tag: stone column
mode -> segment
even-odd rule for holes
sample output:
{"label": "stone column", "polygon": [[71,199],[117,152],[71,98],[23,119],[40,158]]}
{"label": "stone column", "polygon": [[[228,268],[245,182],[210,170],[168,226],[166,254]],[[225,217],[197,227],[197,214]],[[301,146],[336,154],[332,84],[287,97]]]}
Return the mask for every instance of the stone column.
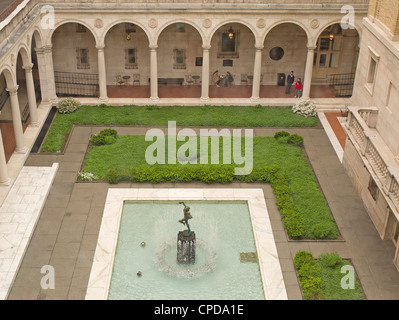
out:
{"label": "stone column", "polygon": [[52,51],[52,45],[50,45],[44,47],[45,65],[46,70],[47,84],[47,91],[49,98],[49,102],[51,103],[55,103],[58,99],[56,93],[54,70]]}
{"label": "stone column", "polygon": [[31,64],[27,66],[23,66],[24,71],[25,69],[25,74],[27,91],[28,101],[30,113],[30,125],[36,127],[39,125],[38,114],[37,109],[36,96],[33,77],[32,70],[33,64]]}
{"label": "stone column", "polygon": [[49,102],[50,100],[48,93],[47,86],[46,66],[44,49],[42,48],[35,48],[36,53],[37,57],[37,62],[39,77],[40,84],[41,96],[42,102]]}
{"label": "stone column", "polygon": [[104,50],[105,46],[96,46],[98,54],[98,62],[99,82],[99,99],[100,103],[108,103],[107,88],[106,72],[105,57]]}
{"label": "stone column", "polygon": [[159,100],[158,95],[158,84],[157,63],[157,47],[155,44],[154,46],[150,46],[150,88],[151,92],[150,99],[154,101],[158,101]]}
{"label": "stone column", "polygon": [[310,93],[312,78],[313,69],[314,51],[317,48],[314,46],[308,46],[307,57],[306,62],[305,73],[303,81],[303,90],[302,99],[306,100],[310,99]]}
{"label": "stone column", "polygon": [[10,184],[10,180],[11,180],[8,175],[8,173],[6,159],[3,142],[1,131],[0,129],[0,186],[7,186]]}
{"label": "stone column", "polygon": [[9,92],[10,96],[10,100],[12,113],[12,117],[16,146],[15,152],[20,153],[24,153],[28,150],[24,144],[23,130],[22,126],[18,96],[17,91],[18,93],[18,86],[14,87],[16,88],[7,88],[6,90]]}
{"label": "stone column", "polygon": [[209,54],[210,46],[203,46],[203,51],[202,72],[202,77],[201,94],[201,98],[199,98],[203,101],[209,101],[209,79],[210,75],[209,70],[210,65],[209,60]]}
{"label": "stone column", "polygon": [[261,73],[262,52],[263,46],[256,46],[254,66],[253,78],[252,91],[252,95],[251,99],[252,101],[256,101],[260,99],[259,95],[260,91]]}

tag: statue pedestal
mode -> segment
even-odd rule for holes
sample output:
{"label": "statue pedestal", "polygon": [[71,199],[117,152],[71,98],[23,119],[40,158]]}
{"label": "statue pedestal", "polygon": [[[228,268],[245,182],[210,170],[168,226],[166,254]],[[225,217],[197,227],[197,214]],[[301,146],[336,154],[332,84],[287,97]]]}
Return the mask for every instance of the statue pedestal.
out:
{"label": "statue pedestal", "polygon": [[177,242],[177,262],[180,264],[194,264],[195,262],[195,251],[196,241],[195,232],[191,231],[189,234],[188,230],[183,230],[185,231],[181,231],[178,233]]}

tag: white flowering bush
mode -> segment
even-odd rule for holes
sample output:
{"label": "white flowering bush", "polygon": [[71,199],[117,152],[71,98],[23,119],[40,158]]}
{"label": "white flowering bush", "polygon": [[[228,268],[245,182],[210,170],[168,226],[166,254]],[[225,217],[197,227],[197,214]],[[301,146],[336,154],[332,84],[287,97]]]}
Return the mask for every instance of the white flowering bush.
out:
{"label": "white flowering bush", "polygon": [[63,114],[70,113],[74,112],[75,111],[80,107],[80,103],[76,100],[72,98],[64,98],[59,101],[57,105],[58,112]]}
{"label": "white flowering bush", "polygon": [[317,113],[316,106],[311,100],[305,100],[299,102],[295,105],[293,106],[292,110],[294,113],[302,115],[306,117],[315,117]]}
{"label": "white flowering bush", "polygon": [[78,179],[81,181],[94,181],[98,179],[93,173],[87,172],[79,172],[78,175]]}

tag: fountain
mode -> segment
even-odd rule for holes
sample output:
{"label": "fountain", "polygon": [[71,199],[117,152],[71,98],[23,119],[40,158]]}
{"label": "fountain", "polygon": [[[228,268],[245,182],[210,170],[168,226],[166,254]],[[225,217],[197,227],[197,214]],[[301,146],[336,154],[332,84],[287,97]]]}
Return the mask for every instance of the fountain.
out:
{"label": "fountain", "polygon": [[[196,299],[219,300],[264,299],[287,299],[286,292],[262,189],[178,189],[116,188],[109,189],[86,295],[86,299],[124,300],[129,299],[141,300]],[[176,232],[177,220],[184,225],[182,243],[186,242],[191,244],[193,255],[187,253],[183,263],[179,263],[177,257]],[[188,203],[195,213],[195,235],[188,224],[192,218]],[[185,216],[181,219],[179,207],[183,204]]]}
{"label": "fountain", "polygon": [[186,206],[185,202],[178,202],[184,205],[183,214],[184,212],[184,218],[180,219],[179,222],[186,226],[187,226],[187,230],[179,231],[177,238],[177,262],[180,264],[195,264],[195,253],[196,241],[195,232],[191,231],[188,220],[192,218],[190,211],[190,207]]}

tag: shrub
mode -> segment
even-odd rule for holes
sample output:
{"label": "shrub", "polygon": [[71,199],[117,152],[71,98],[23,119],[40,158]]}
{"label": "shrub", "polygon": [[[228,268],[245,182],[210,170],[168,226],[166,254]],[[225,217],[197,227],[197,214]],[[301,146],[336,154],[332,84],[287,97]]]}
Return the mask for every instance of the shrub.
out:
{"label": "shrub", "polygon": [[285,131],[278,131],[280,132],[276,132],[274,136],[275,140],[276,139],[283,137],[289,137],[290,135],[291,134]]}
{"label": "shrub", "polygon": [[336,266],[336,265],[340,265],[342,263],[342,259],[339,255],[338,253],[334,252],[332,253],[324,253],[319,256],[319,259],[318,259],[323,266],[332,268]]}
{"label": "shrub", "polygon": [[96,177],[93,173],[87,172],[79,172],[78,175],[78,180],[83,181],[94,181],[98,179],[98,177]]}
{"label": "shrub", "polygon": [[323,221],[314,225],[311,230],[316,239],[320,239],[333,238],[335,237],[337,232],[336,228],[334,224],[327,221]]}
{"label": "shrub", "polygon": [[298,146],[302,147],[304,142],[304,141],[303,137],[296,134],[292,134],[294,135],[290,135],[287,140],[287,143]]}
{"label": "shrub", "polygon": [[301,266],[302,265],[306,263],[311,263],[313,260],[314,259],[311,253],[304,250],[301,250],[297,252],[294,257],[294,264],[297,269],[299,269]]}
{"label": "shrub", "polygon": [[294,257],[294,264],[297,270],[300,283],[305,300],[316,300],[323,299],[323,293],[321,287],[322,283],[320,267],[316,263],[316,262],[311,253],[302,250],[298,251]]}
{"label": "shrub", "polygon": [[64,98],[66,99],[61,99],[56,106],[59,113],[64,114],[71,113],[75,111],[80,108],[80,103],[76,100],[72,98]]}
{"label": "shrub", "polygon": [[117,170],[114,168],[110,168],[112,169],[109,169],[107,174],[106,179],[110,184],[117,184],[120,180]]}
{"label": "shrub", "polygon": [[116,141],[117,137],[117,131],[113,129],[104,129],[97,134],[92,136],[90,140],[91,143],[95,145],[107,145],[112,144]]}
{"label": "shrub", "polygon": [[292,111],[297,114],[307,117],[315,117],[317,113],[316,106],[311,100],[304,100],[306,101],[301,101],[297,103],[297,104],[293,106]]}

